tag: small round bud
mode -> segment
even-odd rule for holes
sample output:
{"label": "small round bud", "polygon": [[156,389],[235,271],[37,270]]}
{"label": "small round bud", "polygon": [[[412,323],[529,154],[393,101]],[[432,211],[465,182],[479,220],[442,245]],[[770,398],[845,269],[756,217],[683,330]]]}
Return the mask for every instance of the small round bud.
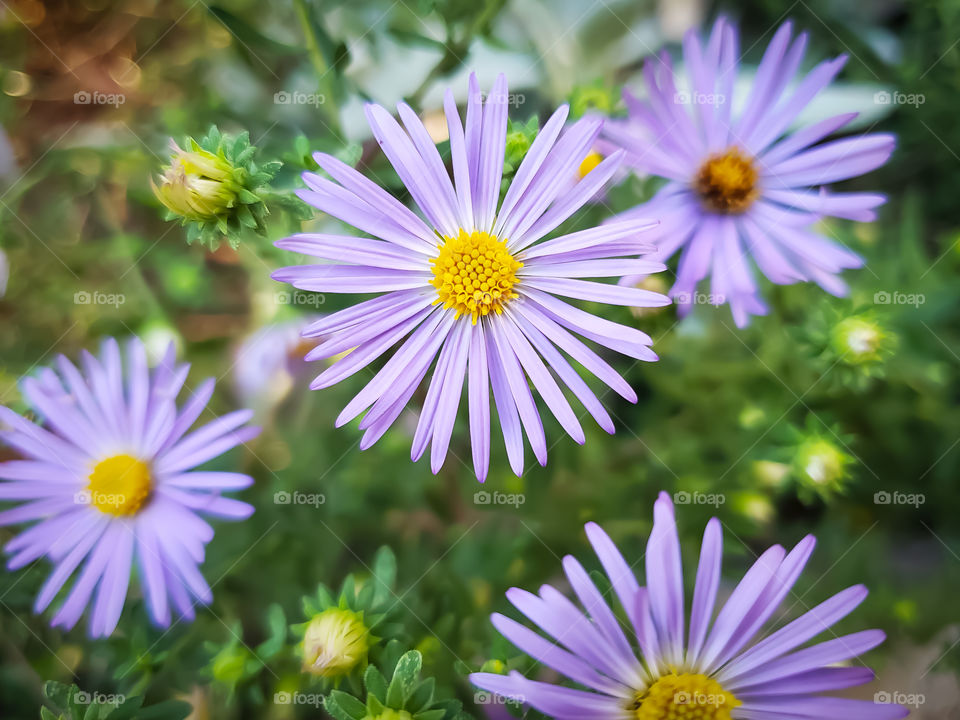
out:
{"label": "small round bud", "polygon": [[847,365],[861,365],[875,363],[881,360],[884,352],[889,346],[891,337],[878,322],[869,317],[859,316],[853,316],[842,320],[834,326],[831,335],[831,343],[834,350]]}
{"label": "small round bud", "polygon": [[364,623],[362,613],[336,607],[325,610],[315,615],[306,628],[303,644],[303,670],[322,677],[333,678],[344,676],[360,665],[365,664],[370,644],[369,630]]}
{"label": "small round bud", "polygon": [[797,449],[794,462],[801,482],[823,494],[828,494],[832,490],[842,490],[844,481],[848,476],[847,468],[852,461],[851,457],[829,440],[821,437],[811,437],[802,441]]}

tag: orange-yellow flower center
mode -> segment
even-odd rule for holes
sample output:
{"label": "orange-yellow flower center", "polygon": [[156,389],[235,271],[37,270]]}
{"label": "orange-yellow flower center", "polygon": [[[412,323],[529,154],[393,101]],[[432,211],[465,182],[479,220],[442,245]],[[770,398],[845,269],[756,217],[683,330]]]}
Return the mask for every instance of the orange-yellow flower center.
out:
{"label": "orange-yellow flower center", "polygon": [[509,300],[518,296],[513,287],[518,281],[516,273],[524,265],[514,258],[507,248],[506,242],[486,232],[476,231],[468,232],[461,229],[456,237],[445,237],[437,257],[431,260],[434,279],[429,282],[437,289],[438,298],[434,304],[443,303],[446,308],[455,308],[457,317],[470,314],[474,325],[480,317],[491,313],[502,314],[503,307]]}
{"label": "orange-yellow flower center", "polygon": [[126,516],[135,514],[149,498],[152,488],[152,481],[149,468],[144,462],[126,454],[121,454],[105,459],[97,464],[90,475],[87,490],[89,497],[89,503],[102,512],[118,516]]}
{"label": "orange-yellow flower center", "polygon": [[600,164],[604,158],[599,152],[590,152],[581,163],[578,170],[579,177],[582,179]]}
{"label": "orange-yellow flower center", "polygon": [[646,689],[637,692],[630,709],[638,720],[731,720],[731,711],[742,703],[732,694],[724,689],[717,681],[703,674],[683,673],[671,673],[660,677]]}
{"label": "orange-yellow flower center", "polygon": [[738,148],[732,147],[719,154],[711,156],[701,167],[694,180],[694,187],[706,208],[717,213],[742,213],[752,204],[758,195],[757,186],[758,175],[753,159]]}

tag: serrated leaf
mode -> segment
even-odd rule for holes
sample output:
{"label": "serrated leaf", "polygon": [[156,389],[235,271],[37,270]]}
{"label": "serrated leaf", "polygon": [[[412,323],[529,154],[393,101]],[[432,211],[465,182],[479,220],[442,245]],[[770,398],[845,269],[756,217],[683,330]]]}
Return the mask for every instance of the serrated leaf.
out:
{"label": "serrated leaf", "polygon": [[434,678],[429,678],[417,686],[407,702],[407,709],[412,713],[416,713],[430,708],[433,702],[436,682]]}
{"label": "serrated leaf", "polygon": [[351,697],[347,694],[336,690],[324,699],[324,710],[336,720],[358,720],[346,710],[340,702],[340,696]]}
{"label": "serrated leaf", "polygon": [[397,663],[392,678],[388,687],[386,702],[389,707],[400,708],[414,687],[422,665],[422,655],[417,651],[413,650],[404,654]]}
{"label": "serrated leaf", "polygon": [[381,672],[373,665],[369,665],[364,674],[364,685],[368,693],[374,695],[379,698],[385,698],[387,693],[387,683]]}

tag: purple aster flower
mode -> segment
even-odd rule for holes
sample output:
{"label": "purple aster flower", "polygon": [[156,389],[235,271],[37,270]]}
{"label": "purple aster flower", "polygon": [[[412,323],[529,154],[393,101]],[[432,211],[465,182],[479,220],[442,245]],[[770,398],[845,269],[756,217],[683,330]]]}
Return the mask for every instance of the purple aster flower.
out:
{"label": "purple aster flower", "polygon": [[855,658],[880,644],[886,636],[877,629],[840,636],[800,648],[854,610],[868,594],[864,586],[851,586],[756,642],[757,634],[790,593],[813,550],[815,539],[808,535],[789,552],[775,545],[758,558],[715,615],[721,573],[722,539],[720,522],[714,517],[706,526],[687,623],[680,547],[671,499],[662,492],[654,507],[654,526],[645,549],[646,587],[642,587],[609,537],[593,522],[585,530],[631,626],[625,629],[580,563],[569,555],[562,561],[567,578],[583,610],[547,584],[536,595],[513,587],[506,595],[512,604],[552,640],[502,615],[494,614],[491,622],[506,639],[544,665],[571,679],[584,689],[574,689],[528,679],[514,670],[508,675],[473,673],[470,681],[487,691],[522,700],[548,716],[564,719],[627,720],[783,720],[787,718],[827,720],[887,720],[908,715],[903,706],[827,696],[821,693],[869,683],[875,677],[869,668],[839,664]]}
{"label": "purple aster flower", "polygon": [[464,125],[449,90],[445,99],[453,179],[420,120],[407,104],[397,106],[404,128],[382,106],[368,105],[365,112],[375,137],[422,213],[423,219],[370,180],[331,156],[319,152],[314,159],[333,180],[308,172],[303,177],[309,189],[297,192],[302,200],[376,238],[304,233],[278,242],[277,246],[333,262],[279,269],[272,277],[302,290],[379,295],[316,321],[304,334],[325,338],[306,358],[311,361],[351,351],[314,379],[312,389],[328,387],[360,371],[399,343],[399,347],[335,420],[338,427],[363,414],[361,450],[375,443],[398,417],[436,361],[413,439],[412,458],[417,461],[431,444],[431,468],[436,473],[445,461],[466,377],[473,462],[479,481],[487,476],[490,444],[491,387],[511,468],[519,475],[524,467],[523,431],[541,465],[546,463],[547,443],[531,385],[564,429],[576,442],[584,443],[584,432],[555,375],[607,432],[615,431],[609,414],[565,356],[569,356],[632,403],[637,395],[611,367],[576,335],[639,360],[656,360],[648,334],[589,314],[559,297],[628,306],[658,306],[670,303],[662,294],[585,279],[662,271],[662,264],[628,257],[650,250],[637,237],[654,223],[639,218],[544,239],[596,193],[616,171],[623,152],[607,157],[574,186],[569,182],[599,136],[601,119],[583,119],[566,129],[567,105],[558,109],[539,132],[500,202],[507,124],[507,84],[502,74],[484,103],[475,77],[471,77]]}
{"label": "purple aster flower", "polygon": [[84,352],[82,373],[63,355],[57,359],[57,370],[47,368],[22,382],[23,395],[44,423],[39,425],[0,405],[1,440],[23,457],[0,465],[0,500],[23,503],[0,513],[0,526],[29,522],[37,523],[8,542],[8,569],[17,569],[46,556],[55,566],[36,599],[34,611],[42,612],[76,571],[77,577],[51,624],[70,630],[92,601],[89,629],[91,636],[109,636],[116,627],[125,601],[132,565],[138,566],[150,616],[161,626],[170,625],[169,599],[182,619],[192,619],[194,602],[209,603],[213,594],[198,569],[214,530],[200,515],[232,519],[246,519],[254,508],[220,493],[249,487],[253,479],[240,473],[193,470],[199,465],[254,437],[260,429],[245,425],[252,414],[247,410],[237,410],[188,433],[206,406],[215,387],[212,379],[203,382],[180,409],[175,401],[190,367],[176,364],[172,344],[158,367],[150,370],[142,341],[135,338],[127,346],[125,369],[118,342],[108,338],[99,358]]}
{"label": "purple aster flower", "polygon": [[[710,274],[713,304],[728,302],[738,327],[748,324],[750,314],[766,314],[767,308],[759,297],[748,255],[767,278],[778,285],[811,280],[832,294],[843,295],[848,291],[838,273],[864,264],[861,256],[825,237],[812,226],[825,215],[869,222],[886,197],[873,193],[830,193],[821,186],[860,175],[881,166],[891,155],[895,142],[890,134],[871,134],[816,144],[852,121],[858,113],[842,114],[785,135],[802,110],[834,78],[846,62],[846,55],[819,64],[794,86],[790,85],[802,60],[807,40],[805,33],[793,39],[790,22],[780,27],[767,49],[741,111],[734,113],[733,89],[738,69],[738,40],[735,28],[722,18],[717,21],[705,46],[692,31],[684,39],[684,61],[691,80],[689,92],[678,91],[669,55],[665,53],[644,68],[648,96],[643,102],[624,92],[631,122],[609,121],[604,129],[604,137],[630,152],[629,163],[668,180],[665,186],[647,203],[614,218],[619,221],[641,216],[662,221],[653,234],[659,259],[667,259],[683,247],[676,283],[670,292],[683,312],[689,311],[699,282]],[[637,123],[647,130],[638,134]]]}

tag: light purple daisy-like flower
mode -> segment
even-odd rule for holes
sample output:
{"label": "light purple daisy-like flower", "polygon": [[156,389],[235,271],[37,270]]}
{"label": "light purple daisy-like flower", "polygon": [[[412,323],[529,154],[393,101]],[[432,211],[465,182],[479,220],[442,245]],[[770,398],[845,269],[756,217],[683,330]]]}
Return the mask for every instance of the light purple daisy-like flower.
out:
{"label": "light purple daisy-like flower", "polygon": [[361,450],[370,446],[386,433],[434,365],[412,444],[412,458],[417,461],[431,444],[431,468],[436,473],[445,461],[466,378],[473,460],[477,479],[485,480],[490,460],[491,387],[511,467],[519,475],[524,467],[523,431],[541,465],[546,463],[547,442],[531,384],[566,432],[582,444],[584,431],[559,383],[566,387],[607,432],[615,431],[609,414],[566,357],[573,359],[627,400],[636,402],[636,394],[611,366],[576,335],[640,360],[656,360],[648,334],[585,312],[559,297],[628,306],[660,306],[670,303],[664,295],[589,279],[662,271],[661,263],[629,258],[649,249],[637,237],[655,223],[639,218],[544,239],[597,193],[619,167],[621,151],[605,159],[573,186],[569,182],[599,135],[602,119],[584,119],[565,129],[568,107],[558,109],[539,132],[500,202],[507,124],[507,82],[501,74],[485,101],[473,76],[463,124],[451,92],[446,93],[445,109],[450,141],[452,180],[434,143],[416,114],[405,103],[397,106],[404,128],[382,106],[368,105],[365,112],[375,137],[422,213],[422,218],[366,177],[326,153],[313,156],[333,180],[308,172],[303,178],[310,189],[297,192],[304,201],[376,238],[304,233],[278,242],[279,247],[318,257],[334,263],[286,267],[272,276],[302,290],[379,295],[314,322],[304,333],[324,339],[306,358],[313,361],[351,351],[315,378],[312,389],[328,387],[360,371],[399,343],[399,347],[335,420],[338,427],[363,414]]}
{"label": "light purple daisy-like flower", "polygon": [[[662,492],[654,507],[654,525],[645,552],[646,584],[643,588],[609,537],[594,522],[586,525],[587,534],[630,626],[624,627],[581,564],[570,555],[563,559],[564,571],[581,608],[548,584],[537,595],[515,588],[507,592],[508,600],[550,639],[501,614],[493,614],[492,623],[503,636],[533,658],[583,687],[579,690],[532,680],[513,670],[509,675],[474,673],[470,681],[485,690],[526,703],[552,717],[573,720],[677,720],[685,718],[700,720],[890,720],[908,715],[904,707],[820,694],[865,684],[875,677],[870,669],[848,663],[883,642],[885,633],[874,629],[837,637],[830,627],[854,610],[868,594],[860,584],[846,589],[757,641],[757,635],[791,592],[813,550],[816,539],[808,535],[790,551],[775,545],[761,555],[715,614],[721,575],[722,537],[720,522],[714,517],[706,526],[691,605],[685,603],[681,552],[671,499]],[[832,638],[810,646],[807,642],[829,630]]]}
{"label": "light purple daisy-like flower", "polygon": [[804,33],[793,39],[790,22],[779,28],[765,53],[748,96],[736,113],[733,91],[738,69],[738,40],[735,28],[721,17],[704,45],[691,30],[684,39],[684,58],[691,90],[678,90],[669,54],[665,52],[643,69],[649,96],[642,101],[625,92],[630,122],[609,121],[603,136],[629,152],[628,163],[669,180],[649,202],[614,218],[655,217],[662,222],[653,234],[660,258],[667,259],[683,247],[676,281],[671,293],[683,313],[691,308],[699,282],[710,275],[713,304],[729,303],[737,325],[746,326],[751,314],[766,314],[767,308],[759,297],[748,255],[767,278],[778,285],[811,280],[832,294],[843,296],[848,290],[839,273],[863,265],[862,257],[825,237],[811,226],[826,215],[869,222],[886,197],[873,193],[830,193],[821,186],[860,175],[881,166],[890,156],[896,143],[890,134],[869,134],[817,144],[855,119],[857,112],[835,116],[789,134],[784,134],[811,100],[831,82],[846,62],[846,55],[819,64],[795,85],[791,84],[803,57],[807,39]]}
{"label": "light purple daisy-like flower", "polygon": [[220,494],[250,486],[252,478],[240,473],[199,471],[194,468],[253,438],[260,430],[246,425],[251,413],[247,409],[229,413],[189,433],[213,394],[214,379],[206,380],[179,409],[176,402],[190,366],[176,364],[172,344],[159,366],[150,370],[142,341],[133,338],[126,348],[126,368],[117,341],[106,340],[99,358],[84,352],[81,371],[62,355],[57,359],[57,369],[46,368],[22,382],[23,395],[42,421],[39,425],[0,405],[0,439],[23,457],[0,464],[0,501],[21,501],[20,506],[0,512],[0,526],[29,522],[37,523],[7,543],[8,569],[18,569],[45,556],[55,564],[33,607],[39,613],[46,609],[76,571],[76,579],[51,624],[70,630],[92,601],[89,629],[91,636],[109,636],[116,627],[126,598],[132,565],[138,568],[151,618],[162,627],[170,624],[170,600],[182,619],[194,617],[194,602],[209,603],[213,593],[198,569],[214,530],[200,515],[242,520],[253,512],[252,506]]}

